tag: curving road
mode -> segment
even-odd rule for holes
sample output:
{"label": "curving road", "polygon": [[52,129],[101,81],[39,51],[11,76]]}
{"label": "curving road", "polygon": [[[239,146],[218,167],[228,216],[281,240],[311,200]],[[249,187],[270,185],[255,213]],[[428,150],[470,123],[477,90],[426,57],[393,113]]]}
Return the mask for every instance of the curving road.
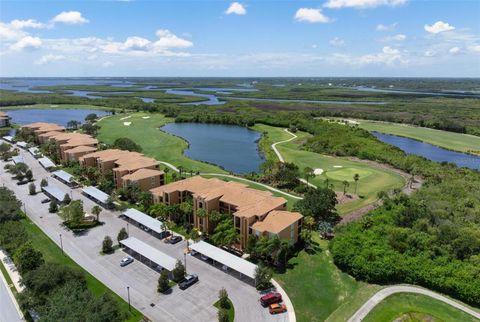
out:
{"label": "curving road", "polygon": [[480,313],[479,313],[460,303],[450,299],[442,295],[429,290],[418,287],[405,285],[398,285],[385,288],[379,291],[368,300],[347,322],[359,322],[363,320],[375,307],[378,304],[389,296],[394,294],[401,293],[411,293],[424,295],[435,299],[452,306],[480,320]]}
{"label": "curving road", "polygon": [[298,136],[292,133],[287,129],[284,129],[284,131],[293,136],[289,139],[277,142],[272,144],[271,146],[278,158],[280,162],[284,163],[285,162],[283,157],[277,149],[276,146],[279,144],[286,143],[291,141],[297,138]]}

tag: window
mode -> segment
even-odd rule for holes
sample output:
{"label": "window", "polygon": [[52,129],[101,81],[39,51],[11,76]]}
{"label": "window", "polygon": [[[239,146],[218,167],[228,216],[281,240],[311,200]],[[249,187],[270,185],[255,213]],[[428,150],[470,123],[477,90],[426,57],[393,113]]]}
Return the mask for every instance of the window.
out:
{"label": "window", "polygon": [[151,177],[150,179],[150,183],[151,187],[154,187],[156,182],[156,177]]}

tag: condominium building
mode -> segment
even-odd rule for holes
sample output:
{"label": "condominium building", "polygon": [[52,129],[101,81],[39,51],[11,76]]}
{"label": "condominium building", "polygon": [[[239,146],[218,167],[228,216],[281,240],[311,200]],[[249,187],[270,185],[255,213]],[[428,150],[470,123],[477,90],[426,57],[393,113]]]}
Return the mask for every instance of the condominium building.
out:
{"label": "condominium building", "polygon": [[89,166],[97,168],[103,176],[112,171],[115,184],[117,188],[132,184],[136,184],[142,191],[146,191],[164,184],[164,172],[159,170],[159,162],[140,153],[114,149],[106,149],[108,150],[99,151],[82,155],[79,159],[80,165],[85,167]]}
{"label": "condominium building", "polygon": [[6,127],[10,125],[10,118],[7,113],[3,112],[0,112],[0,127]]}
{"label": "condominium building", "polygon": [[288,240],[292,243],[297,243],[303,218],[302,214],[286,211],[287,201],[283,198],[273,196],[270,192],[253,189],[244,184],[236,182],[226,182],[215,178],[207,179],[197,176],[190,178],[172,183],[151,190],[155,203],[175,204],[183,202],[189,198],[193,198],[193,214],[192,222],[195,227],[204,232],[213,232],[214,227],[209,221],[208,216],[197,216],[199,209],[203,209],[208,213],[214,210],[223,213],[232,215],[233,223],[240,237],[239,249],[243,249],[247,246],[248,237],[253,234],[259,236],[263,235],[268,237],[275,236]]}
{"label": "condominium building", "polygon": [[40,122],[37,122],[25,125],[21,127],[32,130],[35,136],[36,141],[39,143],[39,136],[44,133],[51,132],[63,132],[65,131],[65,127],[58,125],[59,124]]}

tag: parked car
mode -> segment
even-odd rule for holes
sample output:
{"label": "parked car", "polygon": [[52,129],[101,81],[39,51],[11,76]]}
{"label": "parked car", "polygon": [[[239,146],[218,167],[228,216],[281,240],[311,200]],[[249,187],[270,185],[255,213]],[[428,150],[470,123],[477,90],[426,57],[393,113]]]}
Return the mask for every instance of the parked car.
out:
{"label": "parked car", "polygon": [[274,303],[276,304],[272,304],[269,306],[269,310],[270,314],[278,314],[283,313],[287,311],[286,305],[284,304]]}
{"label": "parked car", "polygon": [[281,302],[282,301],[282,297],[280,293],[274,292],[270,292],[260,298],[260,302],[262,306],[266,307],[272,304]]}
{"label": "parked car", "polygon": [[170,237],[169,242],[171,244],[175,244],[181,241],[182,241],[182,237],[177,235]]}
{"label": "parked car", "polygon": [[50,198],[46,198],[42,200],[41,201],[42,204],[48,203],[52,200]]}
{"label": "parked car", "polygon": [[195,283],[199,280],[197,275],[196,274],[186,275],[185,279],[180,282],[179,283],[179,288],[183,290],[189,287]]}
{"label": "parked car", "polygon": [[120,262],[120,266],[122,267],[126,266],[134,261],[135,260],[131,257],[127,257],[123,258]]}

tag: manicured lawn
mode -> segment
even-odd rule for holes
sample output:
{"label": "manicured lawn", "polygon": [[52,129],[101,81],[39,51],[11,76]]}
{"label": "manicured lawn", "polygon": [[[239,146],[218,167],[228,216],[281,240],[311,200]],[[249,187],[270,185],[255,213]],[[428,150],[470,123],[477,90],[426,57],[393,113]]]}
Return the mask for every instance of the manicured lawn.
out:
{"label": "manicured lawn", "polygon": [[4,110],[27,109],[50,109],[54,108],[63,109],[84,109],[105,110],[109,110],[113,108],[107,108],[107,107],[91,105],[75,104],[32,104],[32,105],[10,106],[4,106],[0,107],[0,110]]}
{"label": "manicured lawn", "polygon": [[[235,317],[235,312],[233,304],[230,300],[229,298],[228,300],[229,306],[228,310],[229,322],[233,322]],[[220,309],[220,306],[219,301],[218,301],[214,303],[214,307],[217,307],[215,308]]]}
{"label": "manicured lawn", "polygon": [[142,318],[142,314],[132,307],[131,313],[128,313],[128,303],[126,302],[89,273],[84,270],[69,257],[67,255],[63,255],[61,249],[32,222],[28,219],[22,219],[21,221],[28,233],[34,247],[42,253],[46,262],[50,262],[72,267],[82,271],[85,275],[88,287],[95,295],[99,296],[106,292],[117,300],[123,312],[129,314],[128,322],[138,321]]}
{"label": "manicured lawn", "polygon": [[375,285],[371,285],[357,281],[349,275],[342,272],[334,265],[332,257],[328,249],[328,242],[321,240],[317,237],[315,241],[319,242],[319,250],[314,254],[309,254],[302,250],[297,257],[290,259],[289,264],[294,268],[288,269],[284,274],[276,274],[274,277],[286,291],[294,305],[297,321],[302,322],[326,321],[328,317],[330,321],[345,321],[371,296],[381,287]]}
{"label": "manicured lawn", "polygon": [[402,293],[392,295],[377,305],[363,321],[367,322],[388,321],[392,321],[403,316],[409,317],[401,321],[407,322],[412,321],[430,321],[433,317],[432,321],[456,322],[463,321],[479,321],[479,320],[447,304],[423,295],[415,294]]}
{"label": "manicured lawn", "polygon": [[[332,184],[335,191],[343,192],[343,181],[348,181],[347,193],[354,193],[356,185],[353,178],[354,174],[358,173],[360,176],[357,189],[357,194],[363,197],[359,199],[337,206],[337,210],[343,214],[353,211],[377,200],[377,193],[381,191],[386,191],[403,187],[406,182],[403,177],[393,172],[375,167],[361,162],[351,161],[344,158],[334,157],[306,151],[300,149],[300,144],[310,135],[303,132],[296,132],[298,138],[290,142],[279,144],[276,146],[286,161],[295,163],[302,172],[305,167],[316,169],[322,169],[323,173],[312,178],[310,182],[318,186],[325,185],[328,178],[328,184]],[[278,160],[275,154],[272,154],[270,145],[275,142],[281,141],[292,137],[281,128],[258,124],[253,127],[257,131],[268,133],[268,138],[262,141],[262,149],[267,149],[267,157],[272,157]]]}
{"label": "manicured lawn", "polygon": [[359,126],[369,131],[373,131],[407,137],[422,141],[441,147],[452,150],[480,155],[480,137],[476,136],[439,130],[396,123],[380,122],[361,120],[355,120],[360,123]]}
{"label": "manicured lawn", "polygon": [[[128,137],[141,146],[143,150],[142,152],[161,161],[165,161],[174,165],[184,167],[184,169],[203,172],[226,173],[225,171],[216,166],[193,160],[183,156],[183,151],[188,145],[186,141],[178,137],[173,136],[159,130],[159,128],[169,122],[173,122],[173,118],[167,118],[160,114],[140,113],[126,114],[108,117],[98,122],[101,127],[98,136],[99,140],[108,143],[113,143],[115,139],[122,137]],[[128,126],[123,122],[131,122]]]}

